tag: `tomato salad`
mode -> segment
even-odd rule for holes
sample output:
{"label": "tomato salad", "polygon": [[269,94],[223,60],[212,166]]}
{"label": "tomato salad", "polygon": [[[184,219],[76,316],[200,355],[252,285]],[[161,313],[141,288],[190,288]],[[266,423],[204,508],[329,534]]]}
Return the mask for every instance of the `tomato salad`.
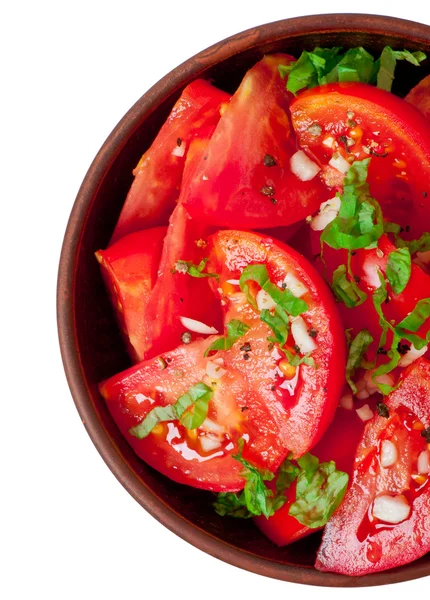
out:
{"label": "tomato salad", "polygon": [[233,96],[200,79],[187,86],[152,144],[141,159],[108,248],[96,254],[133,365],[100,384],[100,391],[119,429],[140,458],[175,482],[206,490],[216,512],[224,518],[250,519],[275,545],[286,545],[323,528],[315,568],[355,576],[400,566],[430,552],[430,232],[430,167],[429,78],[425,79],[403,99],[390,92],[397,60],[408,61],[414,69],[427,59],[423,53],[385,47],[377,59],[362,48],[305,50],[298,59],[282,53],[265,56],[247,72]]}

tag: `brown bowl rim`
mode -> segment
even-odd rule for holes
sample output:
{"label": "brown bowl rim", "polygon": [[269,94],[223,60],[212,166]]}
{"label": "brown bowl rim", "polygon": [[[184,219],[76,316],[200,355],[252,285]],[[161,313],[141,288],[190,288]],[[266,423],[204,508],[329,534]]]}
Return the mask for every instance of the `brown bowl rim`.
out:
{"label": "brown bowl rim", "polygon": [[228,544],[187,521],[156,496],[127,464],[101,423],[92,403],[90,392],[86,384],[80,359],[74,319],[74,283],[80,239],[92,200],[105,174],[131,135],[162,99],[198,76],[200,72],[240,52],[265,43],[305,34],[339,32],[360,32],[398,36],[416,43],[425,43],[430,38],[430,27],[416,22],[382,15],[333,13],[286,19],[258,26],[236,34],[217,43],[187,60],[165,76],[146,92],[124,116],[108,137],[94,159],[78,192],[66,229],[59,264],[57,292],[57,321],[61,354],[69,388],[82,421],[91,439],[110,470],[136,501],[161,523],[178,536],[207,553],[234,566],[275,579],[312,585],[343,587],[371,586],[400,582],[430,575],[430,564],[413,563],[388,571],[357,577],[350,577],[334,573],[320,572],[311,567],[300,567],[262,558]]}

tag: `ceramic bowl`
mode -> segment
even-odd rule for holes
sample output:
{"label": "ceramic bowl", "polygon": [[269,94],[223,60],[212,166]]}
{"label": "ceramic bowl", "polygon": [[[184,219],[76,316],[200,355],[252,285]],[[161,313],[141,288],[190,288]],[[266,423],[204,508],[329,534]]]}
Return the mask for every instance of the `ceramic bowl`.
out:
{"label": "ceramic bowl", "polygon": [[[132,171],[142,154],[149,146],[184,87],[196,77],[211,78],[217,86],[229,92],[235,90],[246,70],[267,53],[282,51],[298,56],[303,49],[311,49],[315,46],[361,46],[378,53],[386,45],[401,49],[420,50],[430,53],[430,27],[412,22],[381,16],[338,14],[289,19],[257,27],[235,35],[194,56],[175,69],[144,94],[123,118],[108,138],[95,158],[83,182],[74,205],[65,235],[59,270],[58,287],[58,320],[61,351],[70,388],[77,408],[90,437],[112,472],[133,497],[162,524],[187,541],[204,551],[224,561],[259,574],[288,581],[327,586],[359,586],[385,584],[430,575],[430,554],[413,563],[390,571],[354,578],[316,571],[313,566],[320,538],[317,533],[290,546],[279,548],[266,539],[251,522],[223,518],[216,515],[210,504],[212,497],[209,493],[174,483],[149,467],[135,455],[116,427],[97,389],[98,382],[128,367],[130,363],[119,334],[94,254],[96,250],[106,247],[132,180]],[[404,95],[430,68],[426,60],[427,67],[404,69],[404,64],[399,64],[395,91]]]}

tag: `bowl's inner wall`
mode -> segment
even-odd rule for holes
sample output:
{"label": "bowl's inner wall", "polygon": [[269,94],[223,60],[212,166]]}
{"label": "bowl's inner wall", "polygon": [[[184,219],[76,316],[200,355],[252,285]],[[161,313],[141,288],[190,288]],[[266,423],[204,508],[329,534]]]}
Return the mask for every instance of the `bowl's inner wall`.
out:
{"label": "bowl's inner wall", "polygon": [[[259,556],[286,563],[312,567],[320,537],[318,533],[288,547],[278,549],[256,529],[252,522],[222,518],[216,515],[211,506],[212,494],[176,484],[153,470],[136,457],[115,426],[97,390],[97,384],[102,380],[128,367],[130,362],[124,348],[94,255],[95,250],[106,247],[132,180],[132,171],[142,154],[149,146],[188,79],[149,114],[142,115],[143,124],[138,122],[132,136],[118,152],[93,199],[81,237],[75,276],[75,311],[79,350],[87,384],[90,390],[95,408],[105,428],[129,466],[142,479],[142,486],[147,486],[176,512],[198,527],[231,544]],[[386,44],[399,49],[404,49],[405,40],[388,35],[380,35],[352,32],[317,34],[311,32],[305,35],[281,39],[246,51],[205,70],[196,67],[196,75],[212,79],[215,85],[231,93],[235,90],[246,70],[267,53],[282,51],[298,56],[303,49],[312,49],[315,45],[352,47],[360,45],[377,54]],[[420,68],[400,63],[398,67],[395,91],[402,96],[430,71],[430,61],[426,60]],[[410,42],[407,49],[430,51],[430,44]],[[425,556],[422,561],[430,560]]]}

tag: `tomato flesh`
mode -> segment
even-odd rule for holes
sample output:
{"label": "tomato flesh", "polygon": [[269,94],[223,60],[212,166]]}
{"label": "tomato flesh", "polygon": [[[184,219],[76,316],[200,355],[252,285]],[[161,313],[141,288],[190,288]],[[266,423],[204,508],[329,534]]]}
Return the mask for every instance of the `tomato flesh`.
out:
{"label": "tomato flesh", "polygon": [[[213,252],[210,257],[210,269],[220,274],[219,282],[211,284],[221,293],[227,322],[235,317],[250,326],[250,330],[242,337],[242,344],[236,344],[224,359],[241,371],[277,417],[280,434],[287,448],[297,457],[301,456],[316,444],[333,418],[339,399],[344,379],[345,351],[344,334],[339,321],[333,299],[326,285],[311,265],[292,249],[269,237],[238,231],[220,231],[211,238]],[[302,297],[310,308],[302,316],[308,328],[315,331],[316,348],[311,354],[319,368],[303,364],[297,367],[291,380],[287,379],[279,366],[284,359],[284,354],[266,340],[274,334],[267,325],[260,320],[259,313],[251,307],[237,285],[229,282],[238,280],[244,268],[251,264],[265,264],[271,281],[280,285],[289,272],[308,289]],[[253,349],[247,353],[240,349],[248,341]],[[248,355],[245,361],[244,354]]]}
{"label": "tomato flesh", "polygon": [[190,143],[195,137],[205,137],[213,132],[219,119],[221,106],[229,101],[230,96],[202,79],[198,79],[185,88],[151,146],[143,155],[133,173],[135,178],[127,196],[111,240],[111,244],[125,235],[138,230],[166,224],[178,198],[183,170]]}
{"label": "tomato flesh", "polygon": [[285,81],[279,76],[278,65],[292,63],[292,56],[277,54],[265,57],[247,72],[241,84],[223,113],[184,199],[185,205],[192,216],[215,225],[233,228],[269,228],[278,225],[288,225],[304,218],[316,210],[320,202],[327,198],[327,191],[317,178],[311,181],[300,181],[290,170],[290,159],[297,149],[288,114],[291,95],[285,90]]}
{"label": "tomato flesh", "polygon": [[136,362],[143,360],[148,349],[147,336],[146,310],[152,290],[156,281],[158,267],[160,260],[163,240],[166,234],[167,227],[159,227],[148,230],[135,232],[126,236],[105,250],[97,251],[96,256],[101,266],[102,274],[111,299],[112,305],[132,359]]}
{"label": "tomato flesh", "polygon": [[[317,87],[300,94],[291,104],[292,122],[300,144],[325,170],[333,170],[328,164],[333,155],[339,155],[348,162],[372,157],[369,167],[368,178],[371,193],[381,205],[386,219],[397,223],[409,229],[407,236],[411,239],[419,237],[427,228],[430,217],[430,205],[427,195],[430,191],[430,124],[417,110],[404,100],[373,86],[359,83],[340,83]],[[337,171],[340,177],[337,181],[327,181],[334,191],[342,185],[343,175]],[[309,127],[317,123],[322,132],[315,136],[315,128]]]}
{"label": "tomato flesh", "polygon": [[[399,389],[391,394],[386,400],[389,411],[389,417],[376,416],[366,424],[363,436],[357,449],[353,482],[341,505],[327,524],[317,558],[316,566],[319,570],[336,572],[356,576],[400,566],[416,559],[430,551],[430,495],[429,474],[418,474],[418,456],[428,448],[421,431],[430,425],[430,363],[422,358],[404,372]],[[410,507],[410,515],[396,524],[373,516],[374,500],[382,495],[402,496]],[[382,467],[380,461],[381,444],[386,440],[394,443],[399,454],[395,463],[388,467]]]}

